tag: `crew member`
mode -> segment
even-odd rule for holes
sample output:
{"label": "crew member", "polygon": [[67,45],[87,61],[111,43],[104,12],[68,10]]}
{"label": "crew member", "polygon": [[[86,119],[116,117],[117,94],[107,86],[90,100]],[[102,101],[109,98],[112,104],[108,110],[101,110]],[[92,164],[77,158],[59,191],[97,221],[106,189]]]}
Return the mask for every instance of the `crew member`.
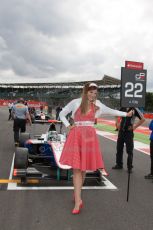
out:
{"label": "crew member", "polygon": [[14,130],[14,138],[15,146],[18,146],[19,144],[19,133],[21,132],[25,132],[26,130],[26,121],[28,120],[31,126],[31,118],[29,114],[28,108],[24,103],[24,99],[22,98],[20,98],[16,104],[12,107],[12,116],[14,119],[13,132]]}
{"label": "crew member", "polygon": [[[133,115],[130,117],[122,117],[121,120],[120,124],[117,123],[117,127],[119,131],[118,133],[117,146],[116,161],[116,165],[111,168],[114,169],[122,169],[123,167],[123,156],[124,142],[126,145],[126,150],[128,155],[127,162],[127,167],[129,172],[132,172],[133,164],[132,166],[133,158],[134,140],[134,135],[133,131],[142,124],[145,120],[143,115],[138,108],[121,108],[120,111],[124,111],[128,112],[132,110],[133,110]],[[136,122],[135,124],[134,122],[136,117],[140,120]]]}

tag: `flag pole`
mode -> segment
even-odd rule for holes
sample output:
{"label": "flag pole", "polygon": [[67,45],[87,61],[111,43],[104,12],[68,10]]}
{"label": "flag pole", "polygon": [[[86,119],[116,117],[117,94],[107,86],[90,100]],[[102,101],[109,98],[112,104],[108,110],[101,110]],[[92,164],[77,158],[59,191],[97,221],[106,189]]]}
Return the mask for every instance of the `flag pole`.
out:
{"label": "flag pole", "polygon": [[130,182],[130,173],[131,175],[130,171],[132,170],[128,169],[128,179],[127,192],[127,203],[129,200],[129,196]]}

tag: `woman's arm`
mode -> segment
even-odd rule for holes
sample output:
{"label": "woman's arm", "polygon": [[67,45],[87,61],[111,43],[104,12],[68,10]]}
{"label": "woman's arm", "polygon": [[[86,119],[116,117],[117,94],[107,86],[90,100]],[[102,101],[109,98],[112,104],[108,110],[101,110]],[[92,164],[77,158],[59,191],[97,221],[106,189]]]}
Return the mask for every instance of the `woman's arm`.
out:
{"label": "woman's arm", "polygon": [[107,115],[120,116],[124,117],[128,116],[128,113],[127,112],[123,112],[116,110],[110,108],[103,104],[98,100],[96,104],[99,108],[100,109],[96,112],[96,116],[98,116],[98,117],[102,115]]}
{"label": "woman's arm", "polygon": [[96,113],[96,117],[98,117],[103,114],[105,115],[116,116],[126,117],[130,117],[135,113],[133,112],[135,111],[131,110],[128,112],[124,112],[117,110],[112,109],[103,104],[98,100],[96,103],[96,104],[99,108],[99,109]]}
{"label": "woman's arm", "polygon": [[75,102],[76,99],[73,100],[66,105],[59,114],[60,119],[64,124],[66,127],[70,126],[70,124],[68,120],[66,118],[67,114],[73,111]]}

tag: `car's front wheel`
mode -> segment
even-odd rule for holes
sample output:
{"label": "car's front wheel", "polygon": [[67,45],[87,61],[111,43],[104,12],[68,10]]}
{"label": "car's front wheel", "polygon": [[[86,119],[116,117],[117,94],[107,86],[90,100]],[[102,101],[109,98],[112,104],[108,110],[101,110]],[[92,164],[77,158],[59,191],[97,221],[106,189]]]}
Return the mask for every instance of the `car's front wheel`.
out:
{"label": "car's front wheel", "polygon": [[20,133],[19,141],[19,145],[20,147],[24,147],[25,142],[30,139],[30,134],[28,133]]}

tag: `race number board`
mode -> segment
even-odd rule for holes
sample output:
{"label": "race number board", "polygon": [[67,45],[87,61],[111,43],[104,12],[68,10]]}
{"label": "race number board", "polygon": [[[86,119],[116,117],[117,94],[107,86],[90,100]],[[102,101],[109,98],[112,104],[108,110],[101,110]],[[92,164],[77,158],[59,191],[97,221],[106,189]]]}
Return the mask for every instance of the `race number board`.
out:
{"label": "race number board", "polygon": [[121,107],[144,107],[145,105],[146,83],[147,77],[147,71],[145,70],[138,70],[126,68],[122,67],[121,70]]}

